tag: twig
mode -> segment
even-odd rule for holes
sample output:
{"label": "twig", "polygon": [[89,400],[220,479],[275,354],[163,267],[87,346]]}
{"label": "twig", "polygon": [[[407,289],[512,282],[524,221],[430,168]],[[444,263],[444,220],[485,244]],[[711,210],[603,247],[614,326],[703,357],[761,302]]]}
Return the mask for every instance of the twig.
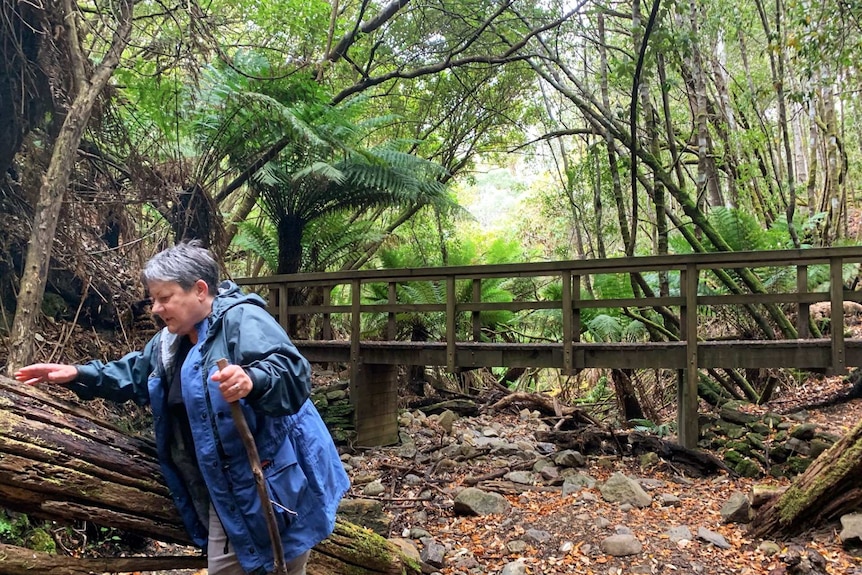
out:
{"label": "twig", "polygon": [[91,279],[87,278],[84,285],[81,298],[71,325],[68,327],[68,331],[61,344],[56,345],[52,352],[48,362],[54,361],[58,354],[64,350],[74,330],[87,295],[89,290],[90,280]]}

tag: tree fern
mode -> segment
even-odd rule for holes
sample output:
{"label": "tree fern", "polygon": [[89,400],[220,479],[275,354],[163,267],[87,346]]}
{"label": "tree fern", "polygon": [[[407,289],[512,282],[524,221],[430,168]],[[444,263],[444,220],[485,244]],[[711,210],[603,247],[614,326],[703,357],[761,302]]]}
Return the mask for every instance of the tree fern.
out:
{"label": "tree fern", "polygon": [[588,332],[595,341],[604,342],[620,342],[624,329],[619,317],[603,314],[598,314],[588,324]]}
{"label": "tree fern", "polygon": [[259,224],[249,221],[243,221],[238,223],[239,232],[233,238],[232,245],[240,250],[250,253],[262,260],[268,273],[274,273],[277,268],[278,254],[277,235],[272,224],[266,221]]}

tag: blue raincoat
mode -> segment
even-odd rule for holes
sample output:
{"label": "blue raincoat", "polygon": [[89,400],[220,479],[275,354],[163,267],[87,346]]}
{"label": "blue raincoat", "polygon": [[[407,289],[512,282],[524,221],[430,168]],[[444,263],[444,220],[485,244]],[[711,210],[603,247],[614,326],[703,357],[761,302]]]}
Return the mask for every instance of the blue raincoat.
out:
{"label": "blue raincoat", "polygon": [[[164,476],[187,530],[197,546],[206,547],[207,525],[202,509],[207,509],[206,494],[216,510],[242,567],[248,572],[274,569],[273,551],[265,518],[246,451],[233,422],[229,405],[210,376],[217,370],[216,361],[222,357],[245,368],[253,383],[252,392],[240,402],[257,447],[282,540],[286,562],[303,553],[328,536],[334,528],[336,509],[350,484],[327,428],[310,400],[310,366],[272,316],[266,311],[264,301],[256,295],[244,295],[233,282],[222,282],[210,316],[197,325],[198,339],[181,366],[173,365],[180,338],[164,329],[152,338],[143,349],[106,364],[97,360],[78,367],[78,378],[68,386],[82,399],[100,397],[119,402],[130,400],[152,407],[158,455]],[[176,369],[181,369],[182,391],[194,445],[193,455],[177,445],[178,437],[167,404],[167,384]],[[202,489],[195,489],[187,470],[191,460]]]}

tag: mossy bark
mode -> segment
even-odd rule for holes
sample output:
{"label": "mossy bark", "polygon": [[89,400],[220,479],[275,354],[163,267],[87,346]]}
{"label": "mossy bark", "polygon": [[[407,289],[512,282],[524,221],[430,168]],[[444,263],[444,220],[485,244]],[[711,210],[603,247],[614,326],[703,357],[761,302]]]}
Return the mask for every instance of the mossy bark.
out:
{"label": "mossy bark", "polygon": [[862,503],[862,487],[859,483],[859,478],[862,474],[862,422],[839,441],[819,456],[794,482],[782,495],[771,500],[760,508],[752,524],[752,536],[760,537],[793,536],[815,525],[837,519],[841,515],[859,508]]}

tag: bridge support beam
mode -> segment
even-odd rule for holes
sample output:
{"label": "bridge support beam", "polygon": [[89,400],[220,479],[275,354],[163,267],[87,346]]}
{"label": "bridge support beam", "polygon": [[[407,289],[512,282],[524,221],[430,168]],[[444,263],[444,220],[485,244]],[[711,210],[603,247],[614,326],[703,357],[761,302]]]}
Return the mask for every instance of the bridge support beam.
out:
{"label": "bridge support beam", "polygon": [[686,344],[686,361],[685,368],[680,370],[679,377],[677,399],[678,413],[677,417],[678,439],[679,444],[690,449],[696,447],[699,437],[698,412],[698,387],[699,369],[697,330],[697,289],[699,281],[698,271],[696,265],[691,264],[680,272],[680,282],[685,294],[685,305],[681,307],[681,325]]}
{"label": "bridge support beam", "polygon": [[350,397],[354,407],[356,436],[356,446],[371,447],[396,444],[399,440],[398,431],[398,365],[370,364],[357,362],[351,366],[350,383]]}

